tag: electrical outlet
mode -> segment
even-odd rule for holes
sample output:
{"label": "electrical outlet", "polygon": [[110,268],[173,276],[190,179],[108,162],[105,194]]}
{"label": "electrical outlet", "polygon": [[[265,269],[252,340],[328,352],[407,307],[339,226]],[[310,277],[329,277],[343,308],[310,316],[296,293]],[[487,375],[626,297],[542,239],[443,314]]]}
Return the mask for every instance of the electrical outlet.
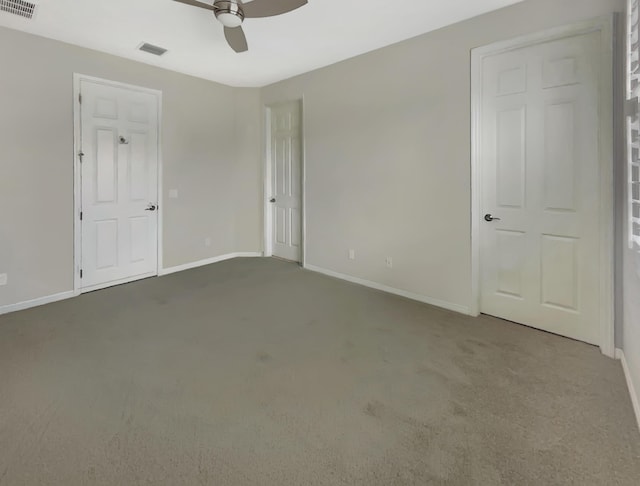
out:
{"label": "electrical outlet", "polygon": [[178,190],[176,189],[170,189],[169,192],[169,198],[173,199],[177,199],[178,197]]}
{"label": "electrical outlet", "polygon": [[8,281],[8,275],[5,273],[1,274],[0,275],[0,286],[2,286],[7,285]]}
{"label": "electrical outlet", "polygon": [[206,247],[210,247],[212,242],[210,237],[206,237],[208,238],[205,238],[205,245]]}
{"label": "electrical outlet", "polygon": [[355,260],[356,256],[355,255],[355,250],[350,248],[348,256],[349,260]]}
{"label": "electrical outlet", "polygon": [[393,261],[392,257],[386,257],[385,263],[388,268],[392,268],[393,266]]}

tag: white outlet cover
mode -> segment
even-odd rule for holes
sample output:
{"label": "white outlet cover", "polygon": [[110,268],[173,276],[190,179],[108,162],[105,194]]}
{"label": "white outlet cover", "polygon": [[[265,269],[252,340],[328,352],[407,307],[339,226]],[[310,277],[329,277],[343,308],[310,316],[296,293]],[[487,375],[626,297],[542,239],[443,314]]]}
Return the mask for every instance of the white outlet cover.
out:
{"label": "white outlet cover", "polygon": [[0,286],[2,286],[7,285],[8,281],[8,275],[5,273],[1,274],[0,275]]}
{"label": "white outlet cover", "polygon": [[390,268],[392,268],[393,264],[393,260],[392,257],[387,257],[386,260],[386,266]]}
{"label": "white outlet cover", "polygon": [[212,242],[210,237],[206,237],[208,238],[205,238],[205,245],[206,247],[210,247]]}
{"label": "white outlet cover", "polygon": [[351,260],[355,260],[355,250],[351,249],[349,251],[349,259]]}
{"label": "white outlet cover", "polygon": [[176,189],[170,189],[168,195],[169,193],[169,198],[173,199],[177,199],[178,197],[178,190]]}

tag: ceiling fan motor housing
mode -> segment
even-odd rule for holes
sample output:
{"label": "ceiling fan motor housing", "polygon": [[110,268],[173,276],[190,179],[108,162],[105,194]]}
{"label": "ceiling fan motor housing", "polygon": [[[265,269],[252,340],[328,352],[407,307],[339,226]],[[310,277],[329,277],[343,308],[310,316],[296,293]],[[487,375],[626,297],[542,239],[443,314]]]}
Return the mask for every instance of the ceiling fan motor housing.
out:
{"label": "ceiling fan motor housing", "polygon": [[224,35],[230,47],[237,53],[245,52],[249,49],[242,25],[245,18],[253,19],[281,15],[297,9],[307,4],[309,0],[255,0],[243,6],[243,0],[214,0],[213,5],[202,0],[173,0],[178,2],[208,10],[213,11],[217,20],[224,26]]}
{"label": "ceiling fan motor housing", "polygon": [[217,19],[226,27],[232,28],[239,27],[243,22],[245,17],[241,6],[237,1],[223,0],[216,0],[214,4],[214,12]]}

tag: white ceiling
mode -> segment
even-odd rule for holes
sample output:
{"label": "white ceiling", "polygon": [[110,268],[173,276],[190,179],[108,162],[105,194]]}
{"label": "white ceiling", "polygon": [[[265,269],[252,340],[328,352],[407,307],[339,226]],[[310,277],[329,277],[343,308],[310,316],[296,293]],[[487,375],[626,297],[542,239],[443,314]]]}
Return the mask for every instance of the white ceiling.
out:
{"label": "white ceiling", "polygon": [[[39,5],[34,20],[28,20],[0,11],[0,25],[11,28],[105,52],[156,66],[235,86],[263,86],[449,25],[522,0],[309,0],[309,4],[293,12],[278,17],[245,20],[244,27],[250,49],[248,53],[236,54],[226,44],[222,27],[214,18],[212,12],[167,0],[31,0]],[[143,41],[167,48],[169,52],[160,58],[136,50]]]}

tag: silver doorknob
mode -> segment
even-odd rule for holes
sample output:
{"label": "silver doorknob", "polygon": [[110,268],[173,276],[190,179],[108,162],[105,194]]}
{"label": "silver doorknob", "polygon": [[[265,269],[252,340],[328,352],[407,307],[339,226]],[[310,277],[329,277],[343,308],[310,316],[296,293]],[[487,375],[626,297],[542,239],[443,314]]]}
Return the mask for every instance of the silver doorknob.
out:
{"label": "silver doorknob", "polygon": [[488,222],[497,221],[495,220],[499,221],[502,219],[500,218],[492,217],[492,215],[491,214],[487,214],[484,216],[484,220]]}
{"label": "silver doorknob", "polygon": [[276,198],[271,198],[269,202],[271,203],[275,203],[276,202]]}

